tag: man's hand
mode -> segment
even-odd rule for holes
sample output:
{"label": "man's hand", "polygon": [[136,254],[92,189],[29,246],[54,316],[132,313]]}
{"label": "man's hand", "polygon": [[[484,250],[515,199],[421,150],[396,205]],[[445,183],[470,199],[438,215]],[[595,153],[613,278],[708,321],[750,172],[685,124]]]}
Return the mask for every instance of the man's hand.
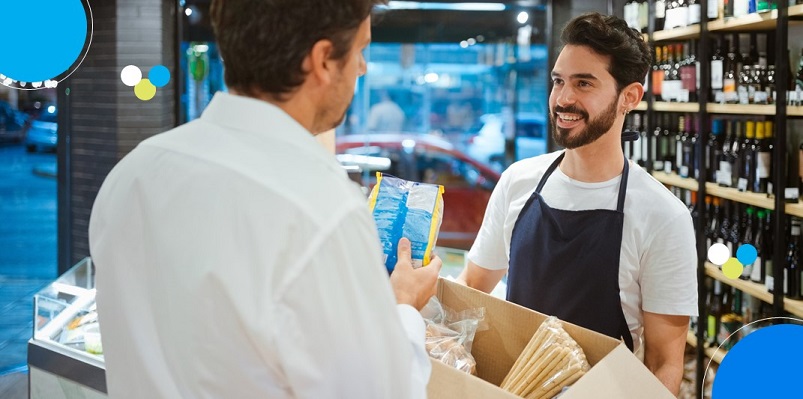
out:
{"label": "man's hand", "polygon": [[390,279],[398,304],[408,304],[420,311],[436,292],[436,287],[437,281],[442,264],[441,259],[433,254],[430,262],[427,266],[416,269],[412,268],[411,247],[410,240],[403,238],[399,241],[398,248],[398,260],[392,273]]}

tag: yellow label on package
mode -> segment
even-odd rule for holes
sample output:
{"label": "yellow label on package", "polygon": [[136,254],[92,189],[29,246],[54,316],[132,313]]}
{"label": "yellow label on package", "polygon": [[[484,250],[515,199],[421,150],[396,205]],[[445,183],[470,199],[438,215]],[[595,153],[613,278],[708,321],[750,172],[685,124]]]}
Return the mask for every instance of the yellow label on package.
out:
{"label": "yellow label on package", "polygon": [[397,260],[397,249],[399,240],[404,236],[411,241],[412,259],[414,268],[425,266],[430,262],[432,249],[436,241],[440,227],[443,208],[443,186],[417,182],[413,182],[377,172],[377,183],[372,190],[369,197],[369,206],[378,229],[380,239],[383,247],[384,261],[389,273],[393,271]]}

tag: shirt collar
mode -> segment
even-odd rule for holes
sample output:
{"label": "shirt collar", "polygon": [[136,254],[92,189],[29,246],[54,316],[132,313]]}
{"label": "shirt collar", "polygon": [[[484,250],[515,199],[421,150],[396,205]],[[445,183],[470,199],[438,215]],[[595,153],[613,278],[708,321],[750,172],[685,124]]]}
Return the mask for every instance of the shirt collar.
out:
{"label": "shirt collar", "polygon": [[314,136],[287,113],[278,107],[263,100],[222,92],[217,92],[203,112],[200,118],[202,121],[236,131],[243,131],[262,135],[266,138],[288,142],[299,148],[312,153],[318,158],[325,160],[328,166],[344,174],[347,174],[335,157],[325,150],[323,146],[315,140]]}

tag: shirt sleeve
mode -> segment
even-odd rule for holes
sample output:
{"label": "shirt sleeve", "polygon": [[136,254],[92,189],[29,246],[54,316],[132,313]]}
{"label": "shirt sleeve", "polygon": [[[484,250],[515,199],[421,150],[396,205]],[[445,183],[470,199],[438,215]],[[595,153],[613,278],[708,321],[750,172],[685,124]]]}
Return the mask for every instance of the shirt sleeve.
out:
{"label": "shirt sleeve", "polygon": [[424,327],[422,318],[413,307],[396,305],[386,269],[382,263],[377,233],[368,213],[361,208],[306,241],[307,247],[296,264],[287,266],[301,269],[283,291],[274,333],[278,355],[290,392],[297,398],[425,398],[431,367],[424,349]]}
{"label": "shirt sleeve", "polygon": [[640,281],[642,296],[642,310],[659,314],[697,316],[698,312],[697,293],[697,255],[694,231],[690,213],[684,212],[674,216],[666,224],[655,229],[652,238],[647,245],[647,250],[643,257],[642,269]]}
{"label": "shirt sleeve", "polygon": [[509,206],[507,196],[509,173],[505,171],[491,194],[478,235],[468,254],[468,259],[479,266],[491,270],[500,270],[507,269],[509,263],[505,240],[504,224],[506,219]]}

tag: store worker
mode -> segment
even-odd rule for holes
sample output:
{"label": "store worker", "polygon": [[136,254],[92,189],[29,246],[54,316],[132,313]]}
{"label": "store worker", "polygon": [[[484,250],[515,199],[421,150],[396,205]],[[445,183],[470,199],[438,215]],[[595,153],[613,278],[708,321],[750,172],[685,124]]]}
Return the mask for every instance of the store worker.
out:
{"label": "store worker", "polygon": [[625,115],[635,108],[644,94],[643,82],[650,65],[650,50],[639,33],[628,28],[623,19],[594,13],[580,16],[568,22],[561,36],[564,45],[551,72],[553,86],[548,103],[554,139],[564,150],[520,161],[505,170],[488,204],[481,230],[468,256],[469,262],[459,279],[471,287],[490,292],[507,272],[508,300],[622,340],[635,351],[643,344],[645,365],[674,393],[678,393],[683,371],[683,357],[690,315],[697,315],[697,296],[695,235],[689,210],[660,183],[624,157],[620,139]]}
{"label": "store worker", "polygon": [[424,323],[418,311],[434,293],[441,262],[437,257],[430,266],[412,270],[408,240],[400,242],[399,263],[390,279],[383,264],[378,236],[364,196],[333,157],[313,137],[340,124],[353,95],[356,79],[366,72],[362,52],[370,42],[370,13],[377,0],[213,0],[210,15],[225,66],[225,81],[231,93],[218,93],[198,120],[143,141],[110,172],[96,198],[89,228],[91,253],[97,266],[97,301],[106,361],[106,378],[111,398],[424,398],[431,368],[424,346]]}

